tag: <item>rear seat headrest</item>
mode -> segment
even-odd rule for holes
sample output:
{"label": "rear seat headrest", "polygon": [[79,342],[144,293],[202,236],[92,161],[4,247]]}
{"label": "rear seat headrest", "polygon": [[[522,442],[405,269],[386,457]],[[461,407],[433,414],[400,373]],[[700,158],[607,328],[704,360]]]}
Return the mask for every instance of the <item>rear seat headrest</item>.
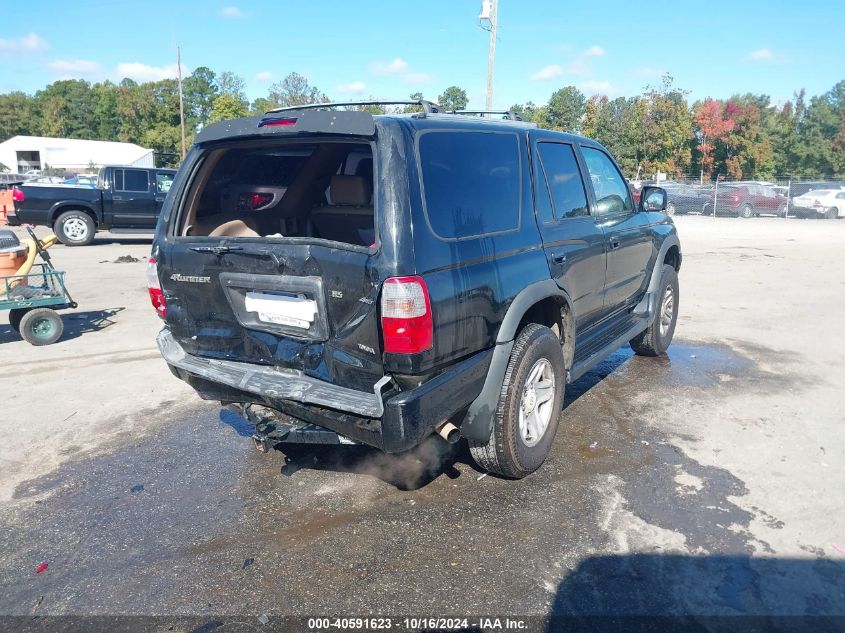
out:
{"label": "rear seat headrest", "polygon": [[370,185],[362,176],[344,175],[333,175],[330,184],[330,193],[332,205],[364,206],[368,205],[370,201]]}

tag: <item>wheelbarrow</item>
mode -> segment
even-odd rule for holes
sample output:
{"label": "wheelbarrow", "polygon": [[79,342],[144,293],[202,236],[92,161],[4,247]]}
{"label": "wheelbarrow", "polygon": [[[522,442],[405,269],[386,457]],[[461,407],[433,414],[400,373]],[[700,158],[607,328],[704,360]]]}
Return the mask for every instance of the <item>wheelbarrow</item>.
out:
{"label": "wheelbarrow", "polygon": [[[9,324],[29,343],[36,346],[52,344],[60,338],[63,332],[63,323],[57,310],[78,307],[71,297],[65,285],[63,271],[56,271],[46,250],[58,240],[54,234],[40,241],[30,227],[26,227],[31,239],[20,242],[12,231],[0,231],[0,311],[9,310]],[[36,263],[36,257],[40,257],[41,263]],[[13,275],[3,275],[13,270]]]}

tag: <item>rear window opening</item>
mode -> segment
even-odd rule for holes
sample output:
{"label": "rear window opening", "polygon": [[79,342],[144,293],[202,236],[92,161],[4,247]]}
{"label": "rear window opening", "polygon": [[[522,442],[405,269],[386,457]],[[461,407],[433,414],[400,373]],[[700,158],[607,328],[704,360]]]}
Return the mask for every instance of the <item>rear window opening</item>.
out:
{"label": "rear window opening", "polygon": [[366,142],[325,142],[242,145],[211,150],[199,168],[188,190],[178,224],[177,234],[182,237],[273,238],[310,238],[373,248],[376,242],[374,211],[374,175],[372,146]]}

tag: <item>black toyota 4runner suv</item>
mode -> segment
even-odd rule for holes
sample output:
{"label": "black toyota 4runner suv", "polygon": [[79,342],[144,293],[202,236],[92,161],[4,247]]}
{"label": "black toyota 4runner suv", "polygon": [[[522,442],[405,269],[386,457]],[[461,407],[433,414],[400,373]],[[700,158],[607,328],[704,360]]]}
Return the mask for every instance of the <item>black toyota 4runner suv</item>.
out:
{"label": "black toyota 4runner suv", "polygon": [[256,444],[264,450],[280,442],[361,443],[392,453],[408,450],[436,432],[451,442],[464,436],[479,467],[515,479],[540,467],[556,435],[565,387],[624,344],[649,357],[664,353],[672,338],[677,318],[680,247],[675,227],[665,212],[665,191],[647,187],[637,207],[611,154],[594,141],[513,120],[440,113],[434,104],[419,101],[420,113],[373,116],[366,111],[336,110],[326,104],[271,112],[262,117],[222,122],[203,129],[175,179],[161,212],[148,273],[152,301],[165,323],[157,342],[172,372],[204,397],[233,406],[256,426]]}

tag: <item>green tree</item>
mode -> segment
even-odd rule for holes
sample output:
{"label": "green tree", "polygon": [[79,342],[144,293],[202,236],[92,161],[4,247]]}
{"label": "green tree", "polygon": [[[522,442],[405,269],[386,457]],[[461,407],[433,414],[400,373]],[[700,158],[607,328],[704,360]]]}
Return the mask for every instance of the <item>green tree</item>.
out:
{"label": "green tree", "polygon": [[673,78],[668,74],[663,77],[661,86],[647,88],[644,98],[647,113],[644,128],[646,132],[644,150],[647,170],[661,170],[675,177],[681,177],[689,173],[692,157],[692,150],[695,140],[693,132],[693,120],[692,113],[686,99],[688,93],[675,87]]}
{"label": "green tree", "polygon": [[249,109],[246,102],[235,95],[227,93],[223,93],[216,97],[213,103],[209,122],[212,123],[224,120],[233,119],[244,117],[249,114]]}
{"label": "green tree", "polygon": [[328,98],[316,87],[311,85],[306,77],[295,72],[292,72],[279,82],[277,82],[270,86],[268,100],[276,107],[286,107],[328,102]]}
{"label": "green tree", "polygon": [[[406,105],[403,109],[403,113],[411,113],[422,112],[422,106],[416,105]],[[418,101],[424,98],[422,92],[416,92],[409,95],[409,100],[414,101]]]}
{"label": "green tree", "polygon": [[186,124],[186,128],[195,130],[208,123],[213,102],[219,91],[216,80],[216,74],[207,67],[202,66],[195,69],[192,74],[183,80],[183,93]]}
{"label": "green tree", "polygon": [[253,114],[262,114],[278,106],[269,99],[264,97],[259,97],[254,100],[250,106],[250,112]]}
{"label": "green tree", "polygon": [[10,93],[0,95],[0,142],[17,135],[32,135],[38,133],[34,99],[19,90]]}
{"label": "green tree", "polygon": [[445,111],[454,111],[466,109],[468,102],[468,98],[465,90],[457,86],[448,86],[438,98],[438,102],[441,108]]}
{"label": "green tree", "polygon": [[546,107],[546,123],[552,129],[562,130],[567,132],[576,133],[580,132],[581,119],[585,111],[586,99],[582,92],[573,86],[567,86],[556,91],[552,94]]}
{"label": "green tree", "polygon": [[35,94],[36,109],[40,112],[41,130],[44,135],[81,139],[96,138],[95,113],[95,96],[88,81],[72,79],[56,81]]}
{"label": "green tree", "polygon": [[94,101],[94,120],[95,138],[102,140],[114,141],[118,140],[120,128],[120,117],[118,111],[118,87],[110,81],[95,84],[92,88]]}

